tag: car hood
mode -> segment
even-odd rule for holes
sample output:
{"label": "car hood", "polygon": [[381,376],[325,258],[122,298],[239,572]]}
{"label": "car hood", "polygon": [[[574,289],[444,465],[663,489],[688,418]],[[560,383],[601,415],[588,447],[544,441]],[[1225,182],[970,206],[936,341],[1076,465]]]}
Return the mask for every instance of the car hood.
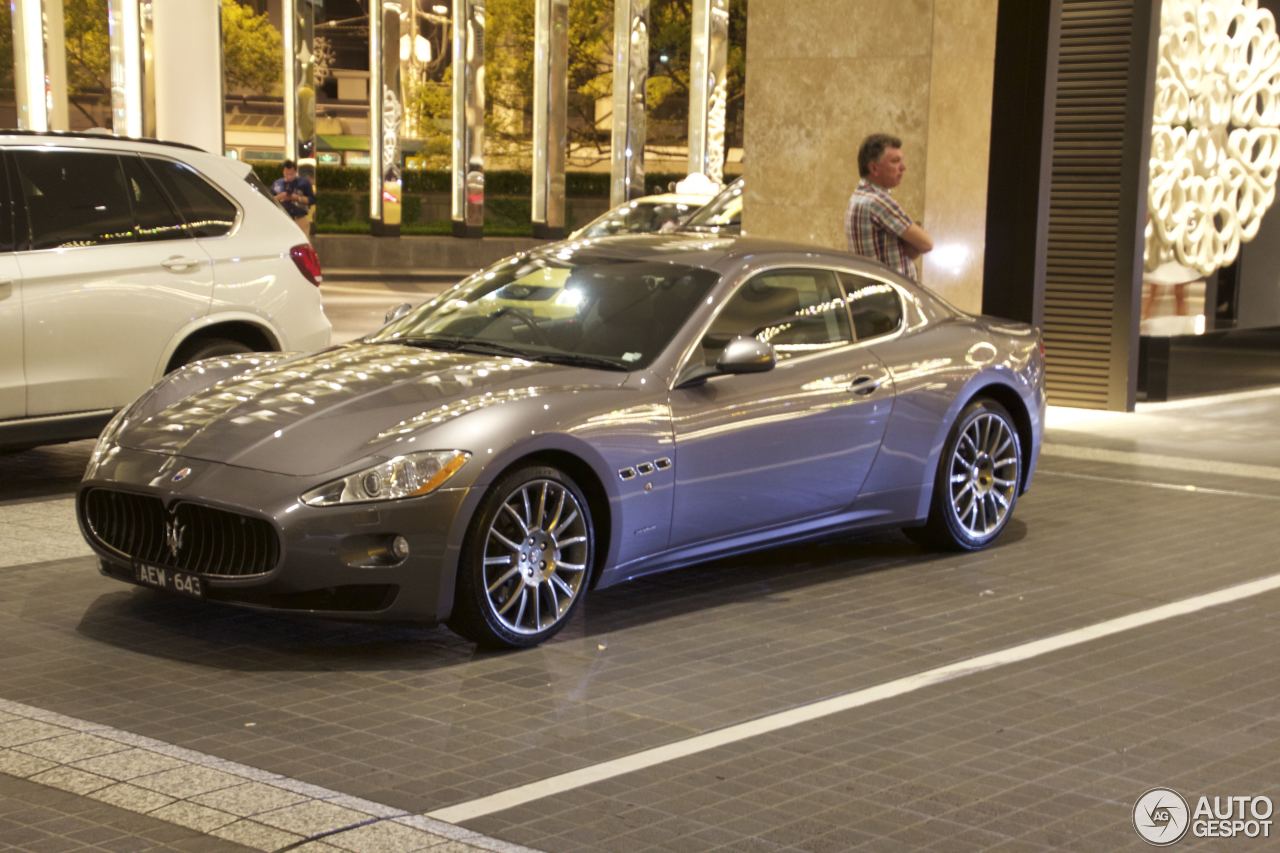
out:
{"label": "car hood", "polygon": [[353,344],[297,358],[276,361],[238,371],[188,395],[148,406],[145,399],[115,440],[124,447],[298,476],[325,473],[380,453],[399,438],[447,423],[471,413],[531,396],[622,385],[627,374],[533,362],[520,359],[434,351],[398,345]]}

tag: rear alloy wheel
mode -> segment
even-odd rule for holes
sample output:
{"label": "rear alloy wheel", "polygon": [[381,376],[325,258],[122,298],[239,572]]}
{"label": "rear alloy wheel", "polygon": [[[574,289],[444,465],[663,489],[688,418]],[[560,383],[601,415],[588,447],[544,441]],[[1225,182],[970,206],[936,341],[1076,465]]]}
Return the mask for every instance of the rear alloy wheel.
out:
{"label": "rear alloy wheel", "polygon": [[988,399],[978,399],[969,404],[960,415],[944,447],[935,482],[930,514],[926,526],[907,531],[913,539],[953,550],[979,550],[993,542],[1005,527],[1016,505],[1022,472],[1022,448],[1013,419],[1000,404]]}
{"label": "rear alloy wheel", "polygon": [[561,629],[585,594],[594,555],[595,536],[587,500],[572,479],[555,468],[539,466],[516,470],[494,486],[484,500],[463,549],[454,611],[449,623],[456,632],[485,646],[530,647],[545,641]]}
{"label": "rear alloy wheel", "polygon": [[209,338],[187,343],[181,349],[173,362],[174,369],[193,362],[208,358],[246,353],[253,351],[250,347],[238,341],[224,338]]}

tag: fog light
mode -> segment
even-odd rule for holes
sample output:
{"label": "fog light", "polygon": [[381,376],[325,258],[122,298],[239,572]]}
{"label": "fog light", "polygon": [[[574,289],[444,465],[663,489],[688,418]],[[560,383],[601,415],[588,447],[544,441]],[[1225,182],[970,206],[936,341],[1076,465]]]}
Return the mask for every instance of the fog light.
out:
{"label": "fog light", "polygon": [[397,535],[392,542],[392,553],[397,560],[403,560],[409,555],[410,551],[409,543],[405,537]]}

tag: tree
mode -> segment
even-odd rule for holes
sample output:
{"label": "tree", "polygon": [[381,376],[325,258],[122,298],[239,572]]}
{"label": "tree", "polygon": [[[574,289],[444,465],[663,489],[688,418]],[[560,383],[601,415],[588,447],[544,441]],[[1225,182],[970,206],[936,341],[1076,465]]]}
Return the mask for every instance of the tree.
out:
{"label": "tree", "polygon": [[225,84],[228,89],[241,89],[260,94],[270,93],[281,80],[283,68],[283,42],[281,33],[270,22],[266,14],[258,14],[235,0],[223,0],[221,9]]}
{"label": "tree", "polygon": [[[487,41],[485,61],[487,112],[486,134],[497,142],[523,149],[529,146],[527,127],[531,124],[534,40],[533,0],[488,0],[486,5]],[[575,0],[569,4],[569,102],[568,134],[570,147],[580,153],[592,149],[601,160],[609,155],[609,135],[596,115],[596,102],[612,97],[614,3],[610,0]],[[655,0],[650,8],[650,55],[656,57],[667,56],[667,61],[652,63],[646,86],[647,111],[651,116],[664,105],[688,98],[692,14],[689,0]],[[734,114],[741,108],[745,70],[745,34],[746,0],[731,0],[728,66],[729,113]],[[525,116],[523,128],[503,120],[494,121],[495,114]]]}
{"label": "tree", "polygon": [[[221,8],[225,81],[228,88],[239,88],[260,93],[269,93],[278,83],[282,75],[283,50],[281,33],[270,24],[267,14],[258,14],[234,0],[222,0]],[[92,122],[98,120],[75,96],[106,98],[110,90],[110,50],[106,4],[99,0],[63,0],[68,92],[74,106]],[[13,58],[12,29],[8,6],[5,2],[0,27],[0,65],[4,70],[4,80],[11,89]]]}

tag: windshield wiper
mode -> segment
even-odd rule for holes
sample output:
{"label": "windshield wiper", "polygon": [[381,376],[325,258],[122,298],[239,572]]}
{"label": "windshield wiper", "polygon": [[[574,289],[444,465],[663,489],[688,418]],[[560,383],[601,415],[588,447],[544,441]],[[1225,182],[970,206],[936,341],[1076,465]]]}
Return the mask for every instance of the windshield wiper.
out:
{"label": "windshield wiper", "polygon": [[509,356],[529,360],[533,360],[536,356],[521,348],[501,343],[482,340],[468,339],[458,340],[456,351],[477,354]]}
{"label": "windshield wiper", "polygon": [[431,335],[427,336],[392,338],[369,342],[384,344],[394,344],[415,347],[451,351],[456,350],[466,341],[456,336]]}
{"label": "windshield wiper", "polygon": [[528,356],[533,359],[539,361],[572,366],[589,367],[619,371],[630,371],[631,367],[620,361],[609,357],[570,353],[546,353]]}
{"label": "windshield wiper", "polygon": [[526,360],[619,371],[630,371],[631,367],[616,359],[603,356],[558,352],[533,352],[519,347],[497,342],[442,335],[415,336],[386,342],[396,344],[472,354],[495,355],[519,358]]}

